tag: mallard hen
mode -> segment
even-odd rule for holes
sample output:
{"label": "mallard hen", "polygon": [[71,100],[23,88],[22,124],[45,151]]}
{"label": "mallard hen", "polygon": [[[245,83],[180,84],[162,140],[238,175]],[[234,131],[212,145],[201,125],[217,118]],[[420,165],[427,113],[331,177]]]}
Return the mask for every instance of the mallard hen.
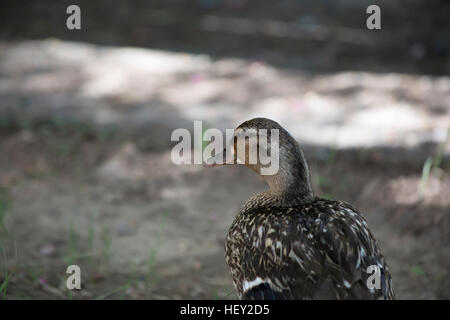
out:
{"label": "mallard hen", "polygon": [[[261,129],[267,129],[267,151],[271,148],[270,129],[276,129],[279,137],[277,144],[279,168],[275,174],[262,176],[268,184],[270,189],[249,199],[241,209],[230,228],[225,241],[226,262],[236,289],[241,299],[395,299],[389,269],[377,243],[365,220],[359,211],[345,202],[323,199],[314,197],[309,178],[309,170],[301,149],[295,139],[275,121],[263,118],[256,118],[242,123],[234,132],[234,138],[230,147],[223,151],[232,153],[232,163],[242,163],[260,174],[264,165],[260,162],[250,163],[248,155],[241,156],[237,150],[238,141],[243,138],[248,152],[249,148],[249,132],[257,132]],[[220,153],[207,162],[223,160],[224,154]],[[265,147],[257,139],[257,149]]]}

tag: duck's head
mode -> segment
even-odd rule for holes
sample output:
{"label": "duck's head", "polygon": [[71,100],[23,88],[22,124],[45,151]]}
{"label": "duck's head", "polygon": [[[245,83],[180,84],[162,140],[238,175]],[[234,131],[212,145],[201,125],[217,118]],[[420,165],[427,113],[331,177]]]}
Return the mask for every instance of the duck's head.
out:
{"label": "duck's head", "polygon": [[309,179],[309,172],[308,167],[302,152],[296,140],[282,127],[275,121],[265,118],[255,118],[244,122],[237,127],[234,131],[233,138],[224,151],[207,160],[207,166],[214,166],[224,164],[244,164],[264,178],[270,187],[270,193],[290,198],[293,197],[303,200],[309,200],[313,198],[312,190]]}

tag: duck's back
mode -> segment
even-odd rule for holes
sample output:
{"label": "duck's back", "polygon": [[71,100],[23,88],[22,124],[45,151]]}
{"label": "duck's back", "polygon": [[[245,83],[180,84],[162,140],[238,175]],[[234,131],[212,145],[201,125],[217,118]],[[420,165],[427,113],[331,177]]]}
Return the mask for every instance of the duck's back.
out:
{"label": "duck's back", "polygon": [[236,288],[241,298],[246,299],[393,299],[394,295],[389,270],[376,242],[365,221],[358,211],[346,203],[316,198],[310,202],[289,207],[284,207],[265,204],[256,206],[250,205],[243,208],[231,226],[225,243],[226,259]]}

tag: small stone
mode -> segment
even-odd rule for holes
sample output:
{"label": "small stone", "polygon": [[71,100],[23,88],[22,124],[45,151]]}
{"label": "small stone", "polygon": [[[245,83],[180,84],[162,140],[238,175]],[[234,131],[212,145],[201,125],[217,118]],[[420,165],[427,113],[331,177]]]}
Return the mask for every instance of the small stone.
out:
{"label": "small stone", "polygon": [[45,256],[49,256],[53,255],[56,251],[56,249],[54,245],[53,244],[49,244],[42,246],[39,250],[41,254]]}

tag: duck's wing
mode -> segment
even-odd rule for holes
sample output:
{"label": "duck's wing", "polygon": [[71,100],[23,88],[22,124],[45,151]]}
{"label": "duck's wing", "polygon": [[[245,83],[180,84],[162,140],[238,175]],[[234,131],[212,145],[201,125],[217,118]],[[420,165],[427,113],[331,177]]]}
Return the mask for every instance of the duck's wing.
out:
{"label": "duck's wing", "polygon": [[336,295],[341,299],[395,299],[389,269],[375,239],[362,215],[353,207],[343,202],[324,200],[312,228],[317,241],[317,247],[324,267],[324,271],[335,286]]}
{"label": "duck's wing", "polygon": [[[388,268],[366,223],[357,210],[341,202],[315,202],[313,207],[301,208],[302,212],[298,213],[294,207],[288,214],[277,215],[273,212],[267,215],[262,215],[253,222],[259,227],[248,225],[245,233],[248,237],[240,252],[241,269],[238,275],[237,288],[243,299],[389,299],[394,297]],[[374,272],[378,272],[373,278],[378,277],[368,285],[369,278]]]}
{"label": "duck's wing", "polygon": [[295,288],[292,284],[292,271],[295,271],[295,279],[307,278],[306,268],[298,268],[305,257],[305,251],[298,252],[298,260],[294,262],[286,257],[287,253],[294,257],[294,249],[287,235],[295,235],[296,229],[289,216],[285,216],[278,208],[269,208],[264,207],[251,210],[237,216],[230,229],[225,242],[226,259],[236,288],[241,299],[298,299]]}

